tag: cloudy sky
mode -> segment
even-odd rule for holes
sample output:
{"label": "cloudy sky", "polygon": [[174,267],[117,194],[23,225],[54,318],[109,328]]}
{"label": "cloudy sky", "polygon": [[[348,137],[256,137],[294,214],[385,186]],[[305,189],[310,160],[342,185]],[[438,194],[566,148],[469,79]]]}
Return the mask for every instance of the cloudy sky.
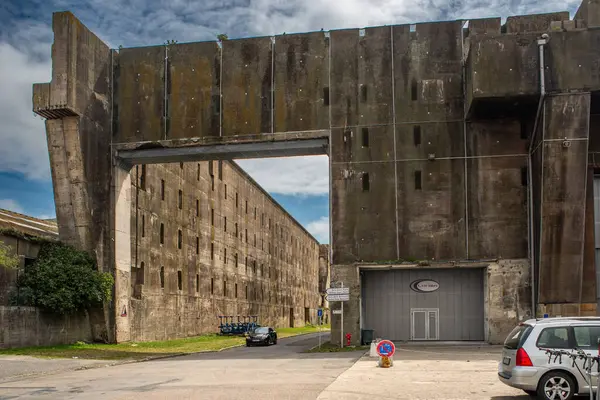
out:
{"label": "cloudy sky", "polygon": [[[220,0],[191,1],[175,0],[165,2],[154,0],[1,0],[0,5],[0,207],[44,218],[54,217],[54,205],[43,119],[33,116],[31,102],[31,84],[50,81],[51,18],[52,12],[70,10],[111,47],[160,44],[171,38],[180,42],[214,40],[217,34],[225,33],[231,38],[299,32],[442,20],[462,19],[569,10],[573,16],[580,0],[487,0]],[[240,163],[251,175],[321,241],[326,242],[328,235],[328,174],[326,157],[289,159],[270,160],[268,168],[265,160],[249,160]]]}

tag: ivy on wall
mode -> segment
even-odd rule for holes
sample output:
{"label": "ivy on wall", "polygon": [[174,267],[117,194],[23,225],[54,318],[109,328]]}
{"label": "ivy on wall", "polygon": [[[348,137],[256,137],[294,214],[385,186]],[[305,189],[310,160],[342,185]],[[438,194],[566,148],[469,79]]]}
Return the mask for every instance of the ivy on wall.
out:
{"label": "ivy on wall", "polygon": [[111,300],[111,294],[114,280],[111,274],[98,271],[94,258],[87,253],[57,242],[42,242],[36,261],[22,272],[17,281],[16,287],[11,294],[11,303],[15,305],[35,306],[50,312],[61,314],[70,314],[98,306]]}
{"label": "ivy on wall", "polygon": [[19,264],[19,258],[14,252],[11,246],[5,244],[0,241],[0,266],[11,269],[17,268]]}

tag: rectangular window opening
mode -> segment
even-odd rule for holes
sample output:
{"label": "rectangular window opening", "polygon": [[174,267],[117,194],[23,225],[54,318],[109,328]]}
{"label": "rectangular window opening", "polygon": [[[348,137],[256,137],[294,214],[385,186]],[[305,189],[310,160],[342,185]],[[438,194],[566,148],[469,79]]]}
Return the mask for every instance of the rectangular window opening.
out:
{"label": "rectangular window opening", "polygon": [[363,127],[362,130],[362,146],[365,147],[369,147],[369,128],[365,127]]}
{"label": "rectangular window opening", "polygon": [[419,125],[415,125],[414,127],[413,125],[413,133],[414,145],[417,146],[421,144],[421,128]]}
{"label": "rectangular window opening", "polygon": [[199,292],[200,280],[199,274],[196,274],[196,292]]}
{"label": "rectangular window opening", "polygon": [[418,88],[417,81],[413,79],[411,85],[411,98],[414,102],[415,101],[418,99]]}
{"label": "rectangular window opening", "polygon": [[247,244],[248,242],[248,231],[249,230],[245,229],[245,240]]}
{"label": "rectangular window opening", "polygon": [[214,294],[214,278],[211,278],[211,294]]}
{"label": "rectangular window opening", "polygon": [[248,214],[248,202],[246,199],[245,204],[245,213]]}
{"label": "rectangular window opening", "polygon": [[415,189],[417,190],[421,190],[422,188],[422,175],[421,171],[418,170],[414,172]]}
{"label": "rectangular window opening", "polygon": [[226,297],[227,295],[227,282],[225,281],[223,281],[223,296]]}
{"label": "rectangular window opening", "polygon": [[160,283],[161,288],[164,288],[165,284],[164,267],[165,266],[161,266],[159,275]]}
{"label": "rectangular window opening", "polygon": [[200,206],[199,199],[196,199],[196,216],[199,217],[200,215]]}
{"label": "rectangular window opening", "polygon": [[235,263],[235,268],[238,268],[238,254],[236,253],[234,257]]}
{"label": "rectangular window opening", "polygon": [[165,199],[165,181],[161,179],[161,200],[164,201]]}
{"label": "rectangular window opening", "polygon": [[178,279],[178,290],[182,290],[182,271],[179,270],[177,273]]}
{"label": "rectangular window opening", "polygon": [[211,260],[214,260],[214,243],[211,243]]}
{"label": "rectangular window opening", "polygon": [[142,218],[141,235],[143,237],[145,237],[145,216],[146,215],[142,214]]}
{"label": "rectangular window opening", "polygon": [[143,164],[141,166],[140,186],[140,187],[142,190],[146,190],[146,166],[147,165]]}
{"label": "rectangular window opening", "polygon": [[365,191],[369,191],[370,189],[370,183],[369,174],[367,173],[363,173],[362,178],[362,190]]}
{"label": "rectangular window opening", "polygon": [[211,225],[214,226],[214,209],[211,209]]}
{"label": "rectangular window opening", "polygon": [[528,182],[528,169],[525,165],[525,167],[521,167],[521,185],[523,186],[527,186]]}
{"label": "rectangular window opening", "polygon": [[211,175],[211,190],[214,191],[215,189],[215,182],[214,175]]}
{"label": "rectangular window opening", "polygon": [[227,218],[228,217],[224,216],[223,225],[224,232],[227,232]]}
{"label": "rectangular window opening", "polygon": [[183,169],[184,165],[184,163],[182,162],[180,162],[180,169]]}
{"label": "rectangular window opening", "polygon": [[182,234],[182,230],[178,230],[178,249],[182,249],[182,241],[183,239]]}
{"label": "rectangular window opening", "polygon": [[182,209],[183,205],[183,194],[182,190],[179,190],[178,195],[178,205],[179,209]]}
{"label": "rectangular window opening", "polygon": [[227,262],[227,248],[224,248],[224,263],[226,266]]}
{"label": "rectangular window opening", "polygon": [[236,282],[235,287],[235,298],[239,297],[238,296],[238,285]]}
{"label": "rectangular window opening", "polygon": [[200,181],[200,163],[198,163],[197,166],[197,181]]}
{"label": "rectangular window opening", "polygon": [[235,203],[237,209],[239,206],[239,197],[237,191],[235,197]]}
{"label": "rectangular window opening", "polygon": [[219,180],[222,180],[223,178],[223,160],[219,160],[218,163],[218,174]]}
{"label": "rectangular window opening", "polygon": [[162,222],[160,225],[160,229],[159,236],[160,244],[164,244],[164,225]]}
{"label": "rectangular window opening", "polygon": [[330,104],[330,94],[329,87],[324,87],[323,90],[323,101],[325,106],[329,106]]}
{"label": "rectangular window opening", "polygon": [[363,103],[367,102],[367,86],[363,84],[362,86],[361,84],[361,98]]}
{"label": "rectangular window opening", "polygon": [[225,184],[224,187],[224,198],[227,199],[227,184]]}

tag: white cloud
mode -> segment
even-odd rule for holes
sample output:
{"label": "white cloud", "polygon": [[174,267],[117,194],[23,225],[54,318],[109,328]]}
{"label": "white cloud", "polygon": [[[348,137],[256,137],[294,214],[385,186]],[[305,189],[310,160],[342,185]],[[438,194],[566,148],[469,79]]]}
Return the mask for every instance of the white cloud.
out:
{"label": "white cloud", "polygon": [[306,225],[306,229],[321,243],[329,243],[329,218],[324,216],[315,221],[310,222]]}
{"label": "white cloud", "polygon": [[240,160],[235,161],[269,193],[288,195],[326,195],[329,191],[329,177],[328,156],[309,156],[306,157],[272,158],[262,159]]}
{"label": "white cloud", "polygon": [[23,173],[27,178],[47,180],[50,178],[49,161],[46,140],[44,122],[39,117],[35,117],[32,110],[32,83],[37,82],[45,82],[50,80],[50,60],[38,61],[7,43],[0,43],[0,86],[1,90],[0,99],[0,160],[0,171],[15,172]]}
{"label": "white cloud", "polygon": [[3,209],[19,213],[24,214],[24,211],[20,204],[16,201],[12,199],[0,199],[0,209]]}

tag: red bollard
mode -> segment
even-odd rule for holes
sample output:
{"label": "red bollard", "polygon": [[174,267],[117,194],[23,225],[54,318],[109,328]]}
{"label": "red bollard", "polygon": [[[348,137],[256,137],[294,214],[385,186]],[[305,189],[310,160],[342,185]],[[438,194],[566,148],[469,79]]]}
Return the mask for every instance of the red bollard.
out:
{"label": "red bollard", "polygon": [[351,333],[348,333],[345,335],[346,339],[346,346],[350,346],[351,344],[351,337],[352,337]]}

